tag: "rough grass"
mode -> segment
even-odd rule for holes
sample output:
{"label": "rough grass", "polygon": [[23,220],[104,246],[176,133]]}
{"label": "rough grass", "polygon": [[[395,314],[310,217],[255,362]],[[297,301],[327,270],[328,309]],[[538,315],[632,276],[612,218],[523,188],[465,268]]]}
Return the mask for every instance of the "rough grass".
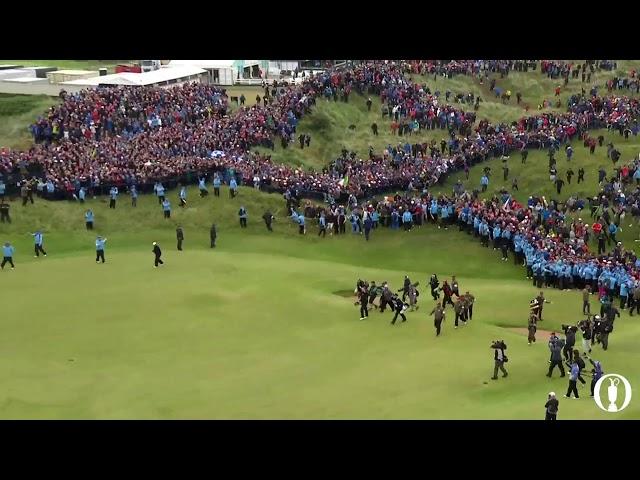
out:
{"label": "rough grass", "polygon": [[48,96],[42,95],[33,96],[29,95],[14,95],[0,94],[0,146],[20,150],[28,149],[32,142],[32,137],[27,127],[40,115],[41,115],[50,107],[58,103],[57,99]]}

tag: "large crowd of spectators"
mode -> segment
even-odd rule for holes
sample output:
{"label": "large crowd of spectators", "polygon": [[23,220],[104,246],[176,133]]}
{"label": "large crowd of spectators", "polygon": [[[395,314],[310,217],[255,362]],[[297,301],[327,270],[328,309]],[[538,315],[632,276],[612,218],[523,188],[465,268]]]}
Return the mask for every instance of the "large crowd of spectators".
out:
{"label": "large crowd of spectators", "polygon": [[[565,114],[542,113],[507,124],[476,123],[476,115],[443,102],[442,95],[410,79],[406,71],[457,73],[480,71],[505,71],[528,68],[528,61],[466,60],[445,62],[422,61],[412,62],[370,61],[353,67],[328,71],[307,78],[299,85],[267,85],[262,98],[255,104],[229,112],[226,91],[209,85],[190,84],[169,88],[108,87],[63,95],[63,102],[31,125],[35,143],[30,150],[22,152],[3,150],[0,154],[0,172],[20,178],[33,174],[53,184],[56,191],[68,194],[84,185],[99,189],[103,186],[136,184],[143,189],[157,181],[195,181],[198,176],[213,171],[232,172],[241,183],[253,183],[257,176],[266,188],[283,191],[293,185],[308,194],[321,194],[366,196],[386,189],[430,186],[452,169],[465,169],[492,156],[508,155],[513,150],[557,147],[575,137],[581,138],[588,129],[602,127],[629,129],[637,133],[638,101],[624,97],[573,96]],[[273,163],[269,155],[254,153],[256,145],[272,148],[278,140],[285,147],[294,142],[297,124],[302,116],[310,112],[316,101],[347,100],[351,90],[363,95],[379,95],[399,139],[398,146],[390,146],[382,153],[370,152],[368,158],[344,154],[322,171],[307,171]],[[410,142],[410,132],[422,129],[442,129],[442,145]],[[543,63],[543,69],[563,68],[563,63]]]}

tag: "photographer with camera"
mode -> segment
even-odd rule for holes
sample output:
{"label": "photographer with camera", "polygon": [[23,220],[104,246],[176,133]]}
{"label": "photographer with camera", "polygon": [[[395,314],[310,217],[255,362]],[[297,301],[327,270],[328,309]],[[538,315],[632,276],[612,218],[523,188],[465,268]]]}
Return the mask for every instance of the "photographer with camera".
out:
{"label": "photographer with camera", "polygon": [[558,366],[560,373],[560,377],[565,377],[565,371],[562,362],[562,350],[564,346],[564,341],[553,335],[549,342],[549,348],[551,352],[551,363],[548,370],[547,377],[551,377],[554,368]]}
{"label": "photographer with camera", "polygon": [[502,376],[503,378],[508,376],[508,373],[504,367],[504,363],[508,362],[508,358],[504,352],[507,348],[507,346],[503,340],[499,340],[492,343],[491,348],[494,349],[494,373],[492,379],[497,381],[498,377],[498,370],[502,371],[503,375]]}
{"label": "photographer with camera", "polygon": [[548,399],[545,405],[546,410],[545,421],[557,421],[557,415],[559,407],[559,402],[556,398],[555,392],[549,392]]}

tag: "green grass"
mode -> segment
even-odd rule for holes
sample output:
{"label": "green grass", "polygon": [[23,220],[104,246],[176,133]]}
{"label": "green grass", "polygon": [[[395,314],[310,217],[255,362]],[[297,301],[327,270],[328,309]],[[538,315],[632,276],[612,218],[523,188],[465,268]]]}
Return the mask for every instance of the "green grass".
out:
{"label": "green grass", "polygon": [[[0,350],[0,418],[330,418],[541,419],[548,391],[564,394],[566,379],[544,377],[549,356],[544,334],[538,333],[538,344],[528,347],[524,336],[505,327],[526,327],[529,301],[536,293],[521,268],[499,260],[499,254],[453,229],[445,231],[426,226],[408,233],[376,230],[368,243],[359,235],[319,238],[313,221],[308,221],[308,234],[302,237],[284,215],[283,198],[242,187],[238,198],[198,198],[196,188],[190,188],[188,209],[174,208],[172,220],[165,220],[155,198],[143,196],[134,210],[123,194],[116,210],[109,210],[105,199],[90,200],[85,204],[40,201],[25,207],[12,202],[13,224],[0,224],[0,240],[15,244],[17,269],[0,271],[0,287],[4,296]],[[299,131],[312,134],[311,148],[275,149],[274,160],[318,168],[339,154],[342,145],[366,155],[370,142],[377,150],[396,141],[380,118],[379,100],[368,113],[362,99],[353,94],[349,104],[319,101],[314,113],[302,120]],[[374,313],[363,323],[348,294],[358,277],[388,282],[399,289],[404,274],[421,283],[420,311],[408,314],[408,323],[390,327],[391,314]],[[471,290],[477,299],[473,322],[454,331],[449,308],[442,337],[436,339],[429,311],[433,303],[424,287],[434,271],[442,280],[456,274],[462,290]],[[607,353],[596,347],[593,356],[602,361],[606,372],[624,374],[633,386],[640,385],[640,324],[625,312],[617,322]],[[511,174],[520,177],[520,201],[533,192],[556,198],[548,178],[545,152],[531,152],[525,167],[517,154],[510,159]],[[582,318],[580,293],[548,290],[543,329],[550,330]],[[582,387],[580,401],[560,399],[560,419],[640,419],[640,404],[634,401],[621,415],[601,413]],[[591,194],[596,188],[593,170],[602,163],[612,170],[603,147],[593,157],[579,144],[574,146],[573,171],[583,165],[587,171],[585,186],[565,186],[562,199],[572,193]],[[498,337],[507,340],[510,378],[492,382],[493,356],[488,344]],[[23,105],[0,98],[0,111],[18,131],[33,120]],[[33,259],[30,231],[43,228],[48,258]],[[613,141],[622,152],[621,164],[638,152],[638,140],[625,141],[614,135]],[[106,265],[94,264],[94,235],[107,236]],[[496,118],[513,116],[513,106],[486,103],[481,107]],[[166,266],[152,269],[151,242],[160,241]],[[501,161],[491,160],[493,175],[488,194],[502,185]],[[90,206],[96,214],[96,231],[86,232],[82,213]],[[268,233],[260,217],[267,208],[277,215],[273,233]],[[185,250],[177,253],[173,234],[178,223],[185,231]],[[208,249],[208,228],[214,219],[218,226],[218,248]],[[236,217],[241,203],[249,210],[249,228],[240,230]],[[469,185],[478,185],[482,165],[472,168]],[[372,140],[369,126],[377,120],[381,136]],[[452,175],[439,190],[449,191],[459,175]],[[563,152],[558,154],[558,168],[564,174],[566,162]],[[629,240],[638,233],[625,227],[622,238]],[[169,198],[177,206],[177,191],[170,191]],[[444,131],[426,133],[439,140]],[[525,91],[534,94],[539,79]]]}
{"label": "green grass", "polygon": [[[540,418],[547,391],[564,392],[565,379],[546,379],[548,352],[542,333],[537,344],[528,348],[525,337],[506,328],[526,325],[528,301],[536,293],[519,268],[500,262],[496,251],[484,249],[463,234],[426,227],[409,233],[376,231],[368,244],[358,235],[319,239],[312,224],[306,237],[299,236],[285,217],[277,220],[274,233],[268,234],[259,218],[266,206],[276,211],[281,198],[242,188],[239,199],[199,199],[192,187],[187,210],[176,209],[172,220],[164,220],[155,198],[143,197],[135,210],[123,198],[115,211],[98,199],[87,202],[95,210],[97,232],[108,237],[106,265],[94,264],[93,233],[83,230],[83,206],[69,202],[38,202],[32,206],[12,205],[14,224],[2,226],[2,240],[11,239],[16,246],[16,271],[0,271],[4,302],[0,343],[0,418]],[[398,288],[405,272],[423,285],[433,271],[443,279],[455,273],[463,290],[471,290],[478,298],[473,322],[455,331],[448,317],[442,338],[436,338],[428,312],[433,303],[424,289],[419,312],[409,314],[407,324],[390,327],[391,315],[372,312],[369,321],[359,322],[357,308],[341,292],[352,288],[357,277],[389,281]],[[595,357],[603,361],[606,372],[618,372],[638,384],[640,325],[623,312],[606,353],[596,348]],[[562,323],[579,319],[580,295],[550,290],[543,328],[556,329]],[[498,337],[509,342],[509,379],[491,382],[492,354],[488,344]],[[588,399],[561,403],[561,418],[609,418]],[[29,231],[43,227],[48,258],[32,259]],[[151,241],[160,241],[166,265],[158,270],[152,268]],[[208,225],[213,217],[219,225],[218,249],[208,249]],[[178,222],[185,228],[185,252],[175,251],[173,227]],[[249,228],[241,231],[235,218],[240,203],[250,210]],[[640,408],[634,402],[619,418],[639,418]]]}
{"label": "green grass", "polygon": [[[296,142],[284,150],[277,140],[274,152],[261,146],[255,150],[272,155],[274,161],[313,168],[318,170],[339,156],[343,147],[356,152],[365,159],[368,155],[369,146],[373,146],[375,151],[379,153],[389,144],[396,145],[400,140],[404,144],[406,138],[411,142],[420,141],[427,141],[433,138],[439,141],[447,135],[445,130],[426,131],[422,130],[420,134],[407,137],[399,137],[391,133],[390,127],[391,121],[381,118],[381,103],[378,97],[372,96],[372,108],[369,112],[366,107],[366,98],[353,93],[348,103],[329,101],[319,98],[312,114],[302,118],[297,128]],[[309,148],[300,149],[297,137],[301,133],[310,133],[311,141]],[[379,136],[372,136],[371,125],[375,122],[378,126]],[[350,125],[355,125],[356,129],[350,129]]]}

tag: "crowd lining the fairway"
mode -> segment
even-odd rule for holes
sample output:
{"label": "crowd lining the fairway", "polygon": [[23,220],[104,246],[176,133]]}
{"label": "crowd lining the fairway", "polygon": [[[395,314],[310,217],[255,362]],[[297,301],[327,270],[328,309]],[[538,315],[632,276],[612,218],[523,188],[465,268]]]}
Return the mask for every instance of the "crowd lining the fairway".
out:
{"label": "crowd lining the fairway", "polygon": [[[420,61],[409,62],[369,61],[350,68],[329,70],[309,78],[299,85],[265,85],[264,106],[259,103],[230,114],[225,91],[206,84],[189,84],[164,90],[159,88],[108,87],[63,95],[63,102],[31,125],[35,146],[27,152],[1,151],[0,165],[7,182],[0,184],[0,194],[20,187],[24,206],[35,190],[45,198],[81,198],[101,192],[107,186],[112,209],[121,187],[129,188],[134,204],[139,190],[154,188],[166,217],[170,217],[171,205],[164,197],[164,188],[198,181],[201,193],[207,192],[206,175],[212,172],[215,192],[226,182],[236,193],[237,183],[254,185],[258,189],[283,191],[293,220],[306,232],[305,215],[297,212],[291,200],[322,193],[330,205],[315,212],[324,235],[328,224],[340,234],[349,215],[353,231],[368,234],[380,224],[393,229],[434,222],[446,227],[453,222],[496,249],[513,251],[516,262],[527,266],[527,274],[537,284],[579,287],[586,283],[595,291],[602,284],[610,297],[638,287],[640,260],[615,240],[625,214],[640,215],[638,190],[625,196],[622,188],[640,180],[638,160],[623,166],[611,180],[600,175],[601,191],[588,199],[594,224],[567,219],[568,212],[586,207],[584,199],[573,199],[561,206],[544,198],[530,198],[527,205],[520,205],[505,191],[491,199],[479,200],[477,188],[470,192],[457,188],[452,195],[432,195],[428,189],[452,170],[464,169],[493,157],[508,158],[509,153],[520,152],[524,163],[528,148],[549,149],[550,177],[560,192],[564,181],[555,174],[555,153],[577,137],[593,152],[596,140],[588,135],[589,129],[606,127],[623,135],[638,135],[640,102],[625,96],[599,97],[594,86],[590,93],[570,96],[565,114],[544,113],[526,117],[509,125],[481,121],[473,128],[477,115],[442,102],[442,95],[410,80],[408,74],[453,76],[460,74],[485,77],[492,71],[506,77],[511,70],[525,71],[536,66],[536,61],[467,60],[446,62]],[[352,90],[362,95],[380,95],[384,114],[394,118],[395,132],[406,141],[363,160],[343,149],[342,156],[321,172],[306,172],[271,163],[269,158],[248,151],[255,145],[272,146],[277,136],[284,147],[295,142],[296,125],[303,114],[308,114],[316,101],[348,101]],[[577,63],[540,61],[541,72],[554,79],[589,75],[597,69],[615,68],[610,61]],[[409,143],[411,130],[447,129],[450,140],[432,144]],[[392,189],[397,187],[412,193],[358,205],[357,199]],[[588,250],[590,234],[599,239],[597,256]],[[487,189],[491,172],[487,166],[479,187]],[[607,154],[615,163],[621,154],[610,144]],[[613,241],[615,248],[607,255],[603,244]],[[181,187],[180,202],[186,204],[186,190]],[[627,87],[638,83],[634,71]],[[567,146],[564,151],[570,161],[573,147]],[[246,213],[240,210],[240,223],[246,222]],[[348,210],[335,200],[347,200]],[[9,207],[2,207],[4,221]]]}
{"label": "crowd lining the fairway", "polygon": [[[112,209],[123,188],[130,192],[133,208],[139,192],[154,192],[167,219],[171,217],[171,206],[164,191],[180,185],[179,206],[186,207],[186,185],[197,182],[202,197],[207,196],[209,180],[217,197],[223,184],[229,185],[231,199],[238,195],[238,185],[252,185],[258,190],[283,192],[291,220],[306,234],[306,218],[318,219],[318,235],[345,234],[348,221],[353,233],[363,233],[367,241],[378,228],[407,231],[431,224],[440,229],[456,228],[479,240],[484,247],[500,250],[504,262],[512,258],[536,287],[575,288],[583,290],[583,314],[591,315],[588,295],[597,293],[601,304],[600,315],[574,326],[564,325],[565,340],[550,338],[550,377],[556,365],[564,376],[562,353],[571,370],[568,394],[577,396],[576,382],[585,366],[574,347],[576,330],[582,330],[585,354],[597,340],[606,351],[615,318],[620,315],[612,300],[620,298],[620,309],[640,310],[640,259],[615,238],[626,216],[640,217],[640,157],[616,165],[622,156],[611,142],[606,151],[617,170],[609,179],[603,169],[598,173],[600,190],[586,199],[572,197],[562,204],[532,195],[525,204],[518,203],[506,189],[490,198],[480,199],[494,174],[486,166],[479,186],[466,191],[459,182],[451,194],[434,194],[429,189],[450,174],[496,157],[503,160],[504,181],[508,175],[508,158],[517,153],[524,164],[530,148],[548,151],[550,179],[560,194],[565,181],[557,175],[556,158],[563,151],[568,163],[573,155],[572,141],[579,140],[592,154],[603,145],[603,137],[590,137],[589,130],[605,128],[625,138],[639,134],[640,101],[629,96],[612,94],[614,90],[640,91],[640,82],[633,71],[628,77],[609,79],[605,86],[609,94],[601,97],[595,87],[569,98],[565,113],[537,113],[506,125],[477,120],[480,98],[472,94],[453,97],[459,107],[449,104],[451,92],[443,94],[411,80],[409,74],[442,76],[471,75],[485,82],[490,71],[505,77],[513,70],[526,72],[540,65],[540,73],[568,83],[570,78],[590,81],[592,72],[616,68],[611,61],[591,61],[580,64],[555,61],[367,61],[355,66],[321,72],[296,85],[266,85],[255,105],[230,112],[226,91],[210,85],[192,84],[169,88],[108,87],[62,95],[62,102],[30,126],[35,144],[28,152],[0,150],[0,220],[11,221],[5,198],[20,193],[23,207],[33,202],[34,192],[46,199],[73,199],[84,203],[85,197],[108,193]],[[254,146],[295,148],[297,123],[319,101],[349,102],[351,93],[380,96],[383,118],[388,116],[399,143],[363,159],[346,149],[321,172],[301,170],[273,163],[269,156],[251,151]],[[416,307],[416,290],[406,277],[402,300],[387,289],[359,281],[357,288],[363,320],[377,293],[388,305],[405,321],[405,296],[409,295],[411,308]],[[474,295],[458,295],[456,282],[454,291],[445,289],[445,300],[432,311],[438,336],[447,303],[452,305],[456,314],[455,326],[472,318]],[[439,143],[411,143],[411,135],[423,130],[447,130],[449,138]],[[545,300],[543,295],[532,300],[528,342],[533,343]],[[495,343],[495,376],[500,368],[506,378],[506,344]],[[46,255],[42,231],[33,234],[35,256]],[[8,241],[3,246],[3,270],[7,262],[13,268],[14,249]],[[508,102],[513,92],[502,90],[493,78],[489,91]],[[96,262],[104,262],[105,237],[96,238]],[[302,200],[311,197],[324,199],[325,205],[300,207]],[[603,373],[600,363],[591,361],[594,367],[591,389]],[[160,245],[153,242],[154,266],[162,265]],[[237,213],[241,227],[247,226],[247,211],[242,205]],[[94,213],[90,210],[84,213],[87,229],[93,229]],[[266,211],[262,217],[269,231],[274,215]],[[309,147],[310,136],[300,135],[300,148]],[[557,401],[544,406],[555,419]],[[431,293],[435,301],[439,296],[432,276]],[[589,249],[590,239],[597,240],[597,254]],[[406,193],[380,197],[394,188]],[[211,229],[211,248],[215,247],[216,226]],[[178,226],[178,250],[185,236]],[[580,169],[577,182],[584,180],[584,169]],[[378,125],[373,124],[371,134],[378,135]]]}

